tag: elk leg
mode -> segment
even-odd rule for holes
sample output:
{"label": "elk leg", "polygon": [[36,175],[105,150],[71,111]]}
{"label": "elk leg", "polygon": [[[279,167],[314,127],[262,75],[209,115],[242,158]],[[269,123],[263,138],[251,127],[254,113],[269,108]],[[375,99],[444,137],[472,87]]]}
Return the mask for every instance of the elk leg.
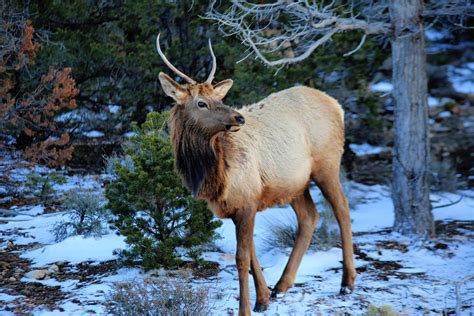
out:
{"label": "elk leg", "polygon": [[249,289],[248,278],[252,251],[253,233],[255,216],[255,212],[241,210],[232,218],[236,227],[237,250],[236,253],[236,263],[238,272],[240,293],[239,304],[239,316],[250,315],[250,308]]}
{"label": "elk leg", "polygon": [[256,297],[256,302],[253,312],[262,312],[268,309],[269,303],[269,294],[270,296],[269,290],[265,281],[263,273],[257,257],[254,243],[252,240],[251,263],[251,269],[255,285],[257,298]]}
{"label": "elk leg", "polygon": [[276,297],[278,293],[285,293],[293,284],[296,277],[297,270],[310,243],[316,226],[318,221],[319,217],[316,207],[311,197],[308,188],[302,195],[294,199],[291,203],[291,205],[296,214],[298,223],[298,230],[295,245],[291,253],[289,260],[281,277],[272,292],[272,298]]}
{"label": "elk leg", "polygon": [[340,229],[343,252],[343,273],[340,293],[342,294],[346,293],[348,289],[352,291],[354,288],[354,283],[356,274],[354,266],[352,234],[348,203],[341,186],[339,179],[339,172],[336,172],[330,176],[321,178],[318,179],[318,185],[327,200],[330,204],[334,213]]}

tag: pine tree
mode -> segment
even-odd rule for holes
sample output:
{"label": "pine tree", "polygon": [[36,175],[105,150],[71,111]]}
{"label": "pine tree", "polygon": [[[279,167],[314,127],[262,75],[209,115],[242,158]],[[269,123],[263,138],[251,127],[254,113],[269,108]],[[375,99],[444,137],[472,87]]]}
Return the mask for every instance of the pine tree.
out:
{"label": "pine tree", "polygon": [[176,266],[181,261],[177,248],[184,248],[188,256],[197,260],[203,245],[216,237],[215,229],[222,223],[213,219],[213,215],[206,207],[204,202],[194,200],[188,193],[182,184],[179,178],[174,172],[174,161],[170,142],[166,134],[166,128],[167,113],[149,113],[145,123],[139,128],[135,127],[136,134],[126,146],[125,153],[134,164],[128,164],[115,163],[115,179],[107,186],[106,195],[109,201],[108,206],[115,216],[115,224],[121,233],[126,237],[126,241],[130,247],[120,254],[129,262],[141,261],[142,266],[147,269]]}

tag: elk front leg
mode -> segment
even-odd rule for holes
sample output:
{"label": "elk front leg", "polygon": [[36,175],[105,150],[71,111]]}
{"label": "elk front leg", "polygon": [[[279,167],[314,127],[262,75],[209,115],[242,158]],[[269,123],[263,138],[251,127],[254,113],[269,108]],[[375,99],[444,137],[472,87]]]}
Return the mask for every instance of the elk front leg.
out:
{"label": "elk front leg", "polygon": [[263,273],[257,257],[254,243],[252,240],[251,263],[251,269],[254,281],[257,296],[255,306],[253,312],[262,312],[268,309],[270,292],[265,281]]}
{"label": "elk front leg", "polygon": [[296,241],[285,269],[281,277],[272,292],[272,297],[275,298],[278,293],[284,293],[293,285],[298,268],[307,249],[311,241],[319,216],[317,210],[308,190],[307,188],[302,195],[294,199],[291,204],[296,214],[298,223],[298,229]]}
{"label": "elk front leg", "polygon": [[250,306],[249,289],[248,278],[252,252],[253,234],[255,215],[255,211],[249,211],[241,210],[232,218],[236,227],[237,251],[236,252],[236,263],[238,272],[240,293],[239,304],[239,315],[250,315]]}

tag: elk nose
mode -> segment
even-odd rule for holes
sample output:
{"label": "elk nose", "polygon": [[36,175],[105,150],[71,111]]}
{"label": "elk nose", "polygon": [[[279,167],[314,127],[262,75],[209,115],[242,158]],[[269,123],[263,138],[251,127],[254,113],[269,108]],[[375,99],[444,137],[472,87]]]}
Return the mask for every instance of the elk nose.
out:
{"label": "elk nose", "polygon": [[241,125],[244,125],[245,123],[245,118],[241,115],[240,114],[235,116],[235,120]]}

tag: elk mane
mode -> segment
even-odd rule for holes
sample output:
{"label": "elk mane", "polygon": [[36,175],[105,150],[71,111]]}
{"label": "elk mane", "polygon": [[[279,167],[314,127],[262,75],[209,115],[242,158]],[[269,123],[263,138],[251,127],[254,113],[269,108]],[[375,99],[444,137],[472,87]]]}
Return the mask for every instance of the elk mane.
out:
{"label": "elk mane", "polygon": [[176,169],[184,181],[188,189],[192,192],[193,196],[216,201],[224,192],[226,185],[226,170],[228,166],[224,157],[223,140],[221,136],[206,136],[206,133],[186,115],[183,111],[179,111],[175,105],[171,112],[170,118],[171,132],[172,130],[171,138],[173,145]]}

